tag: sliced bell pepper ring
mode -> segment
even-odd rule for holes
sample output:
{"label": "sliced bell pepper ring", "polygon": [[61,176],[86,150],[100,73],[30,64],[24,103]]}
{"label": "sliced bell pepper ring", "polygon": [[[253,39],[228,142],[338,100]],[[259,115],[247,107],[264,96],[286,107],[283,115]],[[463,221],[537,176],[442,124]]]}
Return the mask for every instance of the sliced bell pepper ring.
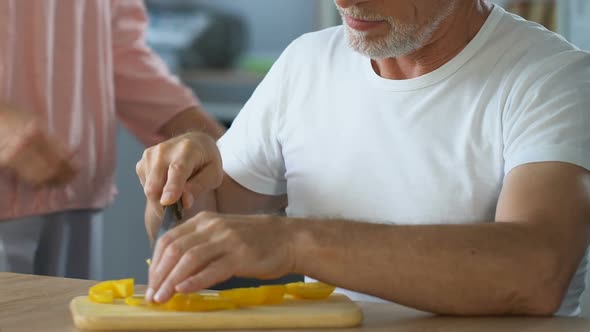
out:
{"label": "sliced bell pepper ring", "polygon": [[231,300],[214,295],[203,295],[200,299],[196,299],[189,300],[185,307],[185,311],[211,311],[222,310],[235,309],[239,306],[233,302]]}
{"label": "sliced bell pepper ring", "polygon": [[88,295],[90,300],[93,302],[105,304],[113,303],[114,301],[113,291],[111,290],[101,290],[93,289],[91,288]]}
{"label": "sliced bell pepper ring", "polygon": [[274,285],[272,286],[265,286],[246,288],[237,288],[220,291],[219,296],[230,300],[239,306],[246,306],[282,303],[286,289],[284,285]]}
{"label": "sliced bell pepper ring", "polygon": [[113,280],[100,282],[91,287],[90,288],[88,294],[90,300],[94,302],[101,303],[113,303],[115,298],[125,298],[134,294],[134,279],[130,278],[129,279]]}
{"label": "sliced bell pepper ring", "polygon": [[219,296],[230,300],[240,306],[248,306],[270,304],[275,304],[279,303],[283,300],[286,289],[284,285],[274,285],[270,286],[266,286],[247,288],[239,288],[221,291],[219,292]]}
{"label": "sliced bell pepper ring", "polygon": [[235,288],[237,289],[232,289],[220,291],[219,294],[220,297],[231,301],[239,306],[245,306],[260,305],[264,304],[265,297],[265,293],[260,290],[256,288]]}
{"label": "sliced bell pepper ring", "polygon": [[145,300],[145,296],[143,295],[133,295],[125,298],[125,302],[127,305],[136,306],[142,306],[147,304],[147,302]]}
{"label": "sliced bell pepper ring", "polygon": [[115,293],[115,298],[125,298],[133,295],[134,293],[134,280],[133,278],[130,278],[126,279],[122,279],[114,281]]}
{"label": "sliced bell pepper ring", "polygon": [[262,286],[258,288],[265,292],[265,299],[264,304],[278,304],[282,302],[286,293],[286,286],[284,285],[270,285],[266,286]]}
{"label": "sliced bell pepper ring", "polygon": [[172,298],[165,303],[164,304],[165,308],[169,310],[177,311],[181,311],[185,310],[185,309],[188,304],[189,300],[189,296],[184,294],[177,293],[175,294],[174,294]]}
{"label": "sliced bell pepper ring", "polygon": [[164,308],[167,310],[176,311],[211,311],[218,310],[233,309],[238,306],[230,300],[225,298],[222,298],[216,295],[186,294],[176,293],[169,301],[164,304]]}
{"label": "sliced bell pepper ring", "polygon": [[306,299],[324,299],[328,297],[332,294],[336,287],[320,282],[313,282],[309,283],[299,282],[285,284],[287,293],[297,298]]}

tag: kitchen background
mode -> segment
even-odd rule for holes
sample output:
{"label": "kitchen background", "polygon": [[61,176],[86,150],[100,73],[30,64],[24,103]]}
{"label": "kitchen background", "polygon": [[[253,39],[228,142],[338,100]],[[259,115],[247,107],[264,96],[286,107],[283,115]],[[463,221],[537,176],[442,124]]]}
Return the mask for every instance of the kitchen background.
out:
{"label": "kitchen background", "polygon": [[[331,0],[241,0],[147,0],[150,17],[148,41],[185,83],[192,87],[204,104],[205,109],[228,126],[273,62],[287,45],[301,34],[339,24],[339,19]],[[138,282],[146,283],[146,269],[145,259],[152,254],[145,233],[143,221],[144,196],[134,171],[144,149],[122,126],[118,132],[118,155],[117,180],[119,194],[114,204],[108,208],[105,214],[104,253],[104,279],[135,277]],[[531,0],[527,1],[497,0],[493,2],[559,32],[579,47],[590,51],[590,0]],[[236,279],[222,286],[235,286],[251,284],[255,281]],[[583,307],[585,315],[590,316],[590,296],[587,290]]]}

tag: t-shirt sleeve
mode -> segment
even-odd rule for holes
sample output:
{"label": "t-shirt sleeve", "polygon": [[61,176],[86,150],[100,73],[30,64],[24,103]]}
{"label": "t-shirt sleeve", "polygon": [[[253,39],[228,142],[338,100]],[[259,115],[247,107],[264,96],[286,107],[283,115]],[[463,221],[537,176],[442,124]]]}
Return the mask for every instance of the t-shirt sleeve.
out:
{"label": "t-shirt sleeve", "polygon": [[580,51],[568,51],[554,56],[531,68],[522,74],[525,79],[515,85],[515,89],[508,101],[509,105],[503,115],[504,163],[504,171],[507,175],[512,169],[520,165],[530,163],[556,161],[574,164],[590,170],[590,54]]}
{"label": "t-shirt sleeve", "polygon": [[221,153],[224,171],[234,180],[249,190],[262,194],[271,195],[281,195],[286,193],[285,167],[279,137],[283,99],[282,97],[286,75],[287,49],[275,63],[238,115],[227,132],[217,143]]}

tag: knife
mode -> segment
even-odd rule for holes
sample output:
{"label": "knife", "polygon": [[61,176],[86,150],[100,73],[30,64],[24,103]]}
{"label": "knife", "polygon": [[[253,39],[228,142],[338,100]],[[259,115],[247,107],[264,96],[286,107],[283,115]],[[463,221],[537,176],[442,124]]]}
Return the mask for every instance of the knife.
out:
{"label": "knife", "polygon": [[175,203],[164,207],[164,213],[162,222],[160,225],[156,239],[154,242],[154,248],[155,250],[155,245],[160,238],[169,230],[181,223],[183,216],[183,209],[181,201]]}

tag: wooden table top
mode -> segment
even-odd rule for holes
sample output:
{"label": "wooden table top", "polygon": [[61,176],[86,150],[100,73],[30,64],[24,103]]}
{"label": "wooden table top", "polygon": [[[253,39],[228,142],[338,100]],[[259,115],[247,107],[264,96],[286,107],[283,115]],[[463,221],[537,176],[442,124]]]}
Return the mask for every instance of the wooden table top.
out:
{"label": "wooden table top", "polygon": [[[94,281],[24,275],[8,273],[0,273],[0,332],[18,332],[41,331],[52,332],[77,331],[73,324],[69,308],[69,301],[76,296],[85,294]],[[450,331],[457,332],[466,331],[473,332],[502,331],[577,332],[590,332],[590,320],[579,318],[541,318],[507,317],[465,318],[436,316],[405,308],[394,304],[380,303],[360,303],[365,317],[363,327],[343,330],[353,332],[370,332],[377,331],[402,332],[435,331],[439,332]],[[327,329],[317,331],[326,332]]]}

